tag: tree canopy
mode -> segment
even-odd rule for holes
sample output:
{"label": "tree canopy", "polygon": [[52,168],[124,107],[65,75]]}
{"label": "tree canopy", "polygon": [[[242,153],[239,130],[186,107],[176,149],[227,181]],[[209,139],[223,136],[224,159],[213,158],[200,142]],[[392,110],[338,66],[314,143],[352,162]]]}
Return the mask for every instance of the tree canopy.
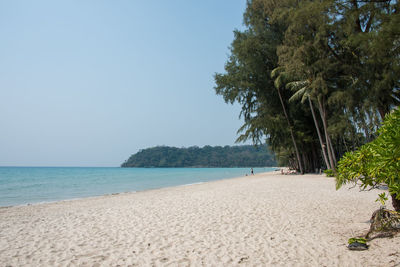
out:
{"label": "tree canopy", "polygon": [[120,166],[123,167],[261,167],[276,166],[276,163],[271,153],[266,145],[258,146],[244,145],[242,146],[214,146],[216,147],[209,146],[199,147],[195,146],[187,148],[180,148],[164,146],[159,146],[141,150],[137,153],[133,155]]}
{"label": "tree canopy", "polygon": [[242,107],[241,117],[245,122],[239,130],[238,142],[250,139],[255,143],[263,143],[265,139],[282,164],[288,164],[302,172],[309,172],[321,168],[335,169],[339,158],[346,152],[353,150],[365,143],[373,140],[384,116],[400,103],[400,5],[398,0],[324,0],[320,1],[290,0],[248,0],[244,16],[245,31],[234,30],[234,39],[230,48],[230,55],[225,65],[225,73],[215,73],[215,92],[222,96],[227,103],[239,103]]}

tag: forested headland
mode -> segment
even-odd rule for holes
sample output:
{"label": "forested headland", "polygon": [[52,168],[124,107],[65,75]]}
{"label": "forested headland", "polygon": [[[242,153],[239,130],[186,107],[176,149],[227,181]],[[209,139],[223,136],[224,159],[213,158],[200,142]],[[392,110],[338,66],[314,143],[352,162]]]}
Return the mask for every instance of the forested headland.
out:
{"label": "forested headland", "polygon": [[120,167],[260,167],[277,166],[273,156],[266,145],[256,146],[244,145],[242,146],[214,146],[216,147],[209,146],[199,147],[195,146],[187,148],[180,148],[164,146],[160,146],[144,149],[135,154],[131,155],[129,159],[124,162]]}
{"label": "forested headland", "polygon": [[252,139],[254,143],[267,143],[281,164],[288,165],[302,173],[311,172],[319,168],[336,170],[337,162],[348,151],[352,151],[376,138],[384,117],[398,106],[400,99],[400,4],[398,0],[364,1],[346,0],[299,1],[297,0],[248,0],[244,16],[244,30],[234,30],[234,38],[230,48],[230,55],[225,65],[225,71],[214,75],[216,93],[222,96],[227,103],[239,103],[242,107],[241,117],[245,123],[239,130],[238,142]]}

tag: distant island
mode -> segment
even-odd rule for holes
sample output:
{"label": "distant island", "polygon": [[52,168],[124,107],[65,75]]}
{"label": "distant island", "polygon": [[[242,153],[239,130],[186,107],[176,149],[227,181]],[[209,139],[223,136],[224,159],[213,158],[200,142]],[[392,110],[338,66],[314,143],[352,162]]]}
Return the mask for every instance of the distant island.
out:
{"label": "distant island", "polygon": [[123,163],[121,167],[199,167],[268,167],[277,165],[273,155],[268,148],[267,145],[256,146],[248,145],[243,145],[241,146],[205,146],[201,148],[196,146],[194,146],[187,148],[180,148],[165,146],[158,146],[141,150],[137,153],[130,156],[130,158]]}

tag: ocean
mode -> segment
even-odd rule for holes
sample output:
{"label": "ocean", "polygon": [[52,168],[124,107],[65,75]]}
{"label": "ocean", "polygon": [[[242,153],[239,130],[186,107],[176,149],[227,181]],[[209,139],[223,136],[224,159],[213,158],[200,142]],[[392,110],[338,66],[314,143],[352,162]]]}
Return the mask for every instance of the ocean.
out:
{"label": "ocean", "polygon": [[[155,168],[83,167],[0,167],[0,206],[8,206],[23,205],[89,197],[97,196],[116,193],[141,191],[145,190],[175,186],[193,184],[242,176],[250,175],[250,168]],[[254,168],[254,173],[269,172],[275,170],[276,168],[265,167],[267,168]]]}

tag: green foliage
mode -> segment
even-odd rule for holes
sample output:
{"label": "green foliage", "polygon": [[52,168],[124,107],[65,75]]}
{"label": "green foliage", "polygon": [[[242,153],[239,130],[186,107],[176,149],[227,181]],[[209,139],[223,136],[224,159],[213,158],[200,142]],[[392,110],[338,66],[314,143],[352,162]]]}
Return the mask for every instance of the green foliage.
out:
{"label": "green foliage", "polygon": [[396,109],[390,114],[386,116],[382,126],[379,130],[379,136],[373,141],[364,145],[357,151],[346,153],[343,158],[339,161],[338,166],[336,180],[336,189],[340,188],[342,185],[350,182],[359,184],[362,189],[366,189],[369,187],[376,187],[384,184],[388,186],[390,195],[396,195],[398,200],[400,197],[400,109]]}
{"label": "green foliage", "polygon": [[366,244],[367,242],[368,241],[364,238],[360,238],[352,237],[354,238],[350,238],[348,241],[348,244],[351,244],[357,242],[357,243]]}
{"label": "green foliage", "polygon": [[[217,73],[214,77],[216,85],[215,89],[216,93],[222,96],[227,103],[239,103],[242,107],[241,117],[245,120],[238,132],[240,136],[236,141],[241,142],[251,139],[254,143],[264,143],[265,137],[269,146],[280,162],[287,164],[294,168],[300,168],[297,163],[294,142],[297,146],[306,171],[313,171],[317,168],[321,168],[321,163],[318,154],[318,140],[312,127],[313,123],[310,111],[300,103],[289,103],[288,99],[291,97],[291,92],[284,87],[288,78],[282,70],[277,68],[279,61],[277,54],[277,48],[282,42],[287,26],[285,19],[288,14],[284,12],[275,12],[282,7],[296,5],[295,1],[287,0],[283,1],[249,1],[244,16],[247,29],[243,31],[235,31],[235,36],[231,46],[231,54],[225,65],[225,73]],[[295,142],[291,141],[293,134]],[[283,113],[285,109],[287,116]]]}
{"label": "green foliage", "polygon": [[385,192],[383,193],[382,193],[378,195],[378,199],[376,199],[376,203],[377,202],[379,201],[383,207],[384,205],[385,207],[385,204],[388,199],[388,198]]}
{"label": "green foliage", "polygon": [[334,177],[335,175],[334,176],[334,171],[330,169],[326,169],[325,171],[324,169],[324,173],[325,173],[327,177]]}
{"label": "green foliage", "polygon": [[276,163],[268,149],[265,145],[257,147],[248,145],[244,146],[227,146],[223,147],[219,146],[213,147],[209,146],[205,146],[202,148],[197,147],[181,148],[162,146],[155,147],[142,150],[132,156],[120,166],[123,167],[257,167],[276,166]]}
{"label": "green foliage", "polygon": [[[241,117],[245,120],[239,131],[239,142],[251,139],[256,143],[264,143],[265,139],[280,161],[295,165],[295,147],[297,146],[306,171],[313,171],[317,168],[325,167],[335,169],[336,159],[370,141],[376,137],[376,132],[385,115],[400,103],[400,48],[399,44],[400,28],[400,9],[398,1],[385,0],[375,1],[324,0],[320,1],[272,0],[248,0],[244,16],[244,24],[246,28],[242,31],[236,30],[230,50],[231,54],[225,65],[225,73],[215,74],[215,91],[224,98],[227,103],[239,103],[242,107]],[[366,147],[362,151],[364,156],[356,161],[349,158],[358,156],[352,154],[345,157],[352,162],[348,167],[359,170],[350,175],[363,180],[369,185],[374,183],[359,177],[364,175],[358,165],[363,165],[366,157],[370,148]],[[313,121],[306,102],[315,107],[320,116]],[[317,128],[324,134],[323,141],[318,141]],[[326,148],[328,159],[323,152]]]}

